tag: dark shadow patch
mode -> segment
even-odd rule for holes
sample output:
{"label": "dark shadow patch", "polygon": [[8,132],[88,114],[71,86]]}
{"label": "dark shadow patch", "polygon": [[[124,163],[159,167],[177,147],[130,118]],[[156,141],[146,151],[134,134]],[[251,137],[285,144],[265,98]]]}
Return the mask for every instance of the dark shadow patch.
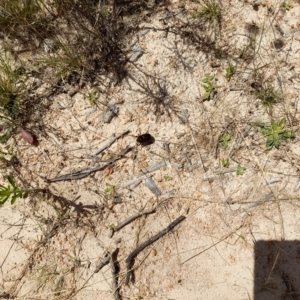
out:
{"label": "dark shadow patch", "polygon": [[300,299],[300,241],[259,241],[255,243],[255,251],[254,296],[254,300],[262,300],[289,299],[296,300]]}

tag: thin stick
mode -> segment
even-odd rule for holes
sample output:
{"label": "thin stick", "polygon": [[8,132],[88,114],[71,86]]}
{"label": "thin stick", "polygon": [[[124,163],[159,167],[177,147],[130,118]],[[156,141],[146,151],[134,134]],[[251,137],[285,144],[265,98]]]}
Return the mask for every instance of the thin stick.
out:
{"label": "thin stick", "polygon": [[123,221],[116,226],[113,230],[115,232],[121,229],[125,226],[127,225],[139,217],[147,214],[151,214],[155,212],[157,210],[155,209],[151,209],[153,210],[148,210],[137,213]]}
{"label": "thin stick", "polygon": [[94,272],[94,273],[98,273],[104,266],[108,264],[110,260],[110,256],[108,252],[107,254],[106,252],[104,260],[101,261],[97,266]]}
{"label": "thin stick", "polygon": [[172,229],[186,218],[185,216],[179,216],[178,218],[171,223],[163,230],[159,232],[159,233],[152,237],[134,250],[129,255],[126,259],[125,261],[127,266],[127,272],[126,276],[125,285],[128,285],[131,277],[132,268],[134,263],[134,259],[139,252],[140,252],[153,243],[172,230]]}
{"label": "thin stick", "polygon": [[114,158],[110,160],[102,166],[89,169],[82,170],[77,172],[73,173],[66,174],[52,179],[47,179],[47,182],[54,182],[68,180],[72,180],[81,179],[88,176],[89,175],[94,172],[96,172],[104,169],[113,163],[120,159],[133,148],[129,146],[126,146],[123,151]]}
{"label": "thin stick", "polygon": [[106,149],[110,147],[116,140],[125,135],[129,133],[131,131],[129,130],[126,131],[116,136],[112,136],[112,137],[109,142],[102,147],[93,154],[95,156],[99,154],[105,150]]}

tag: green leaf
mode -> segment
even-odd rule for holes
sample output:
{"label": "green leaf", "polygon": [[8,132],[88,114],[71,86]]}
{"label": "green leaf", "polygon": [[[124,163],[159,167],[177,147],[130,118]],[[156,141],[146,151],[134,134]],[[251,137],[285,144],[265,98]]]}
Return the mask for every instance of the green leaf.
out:
{"label": "green leaf", "polygon": [[7,179],[11,185],[15,188],[16,188],[15,182],[13,178],[12,177],[8,175],[7,178]]}
{"label": "green leaf", "polygon": [[28,197],[29,193],[29,191],[25,191],[22,195],[22,198],[25,199]]}
{"label": "green leaf", "polygon": [[4,199],[0,201],[0,205],[2,205],[7,201],[10,196],[11,195],[7,195]]}
{"label": "green leaf", "polygon": [[273,139],[275,148],[279,149],[280,143],[280,139],[278,134],[274,134]]}
{"label": "green leaf", "polygon": [[11,205],[13,205],[14,204],[18,197],[18,195],[14,195],[11,200]]}
{"label": "green leaf", "polygon": [[266,143],[266,148],[267,150],[271,150],[273,147],[273,143],[274,145],[273,137],[272,139],[268,139]]}
{"label": "green leaf", "polygon": [[291,139],[295,138],[295,133],[292,131],[285,131],[282,136],[286,139],[291,138]]}
{"label": "green leaf", "polygon": [[15,128],[12,127],[8,128],[4,134],[5,135],[0,136],[0,142],[4,144],[8,141],[13,134],[14,130],[14,129]]}
{"label": "green leaf", "polygon": [[286,119],[284,118],[280,121],[279,126],[282,130],[283,128],[284,130],[284,128],[286,124]]}

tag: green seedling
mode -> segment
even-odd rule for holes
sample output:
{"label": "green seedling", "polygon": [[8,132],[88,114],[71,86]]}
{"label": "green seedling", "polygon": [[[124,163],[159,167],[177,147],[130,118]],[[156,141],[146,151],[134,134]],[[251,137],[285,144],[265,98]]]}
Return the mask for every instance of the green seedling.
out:
{"label": "green seedling", "polygon": [[230,67],[226,68],[226,72],[225,77],[229,82],[231,78],[234,74],[235,72],[235,67],[233,66],[228,66]]}
{"label": "green seedling", "polygon": [[225,134],[221,137],[220,137],[218,141],[222,144],[225,148],[228,147],[228,143],[231,139],[231,136],[227,134]]}
{"label": "green seedling", "polygon": [[108,224],[107,227],[109,229],[114,229],[115,228],[115,224],[113,222],[112,224]]}
{"label": "green seedling", "polygon": [[173,179],[171,176],[165,175],[163,177],[164,182],[165,181],[169,181]]}
{"label": "green seedling", "polygon": [[97,96],[97,92],[94,90],[92,90],[88,93],[87,98],[87,99],[90,105],[94,105],[95,104],[95,100]]}
{"label": "green seedling", "polygon": [[107,7],[102,7],[100,10],[101,15],[104,17],[108,17],[110,13],[109,8]]}
{"label": "green seedling", "polygon": [[2,205],[9,199],[11,200],[11,204],[14,204],[17,199],[20,198],[26,199],[30,191],[26,190],[23,190],[16,186],[16,184],[14,180],[11,176],[7,176],[6,178],[8,181],[10,185],[9,185],[6,187],[2,185],[0,185],[0,205]]}
{"label": "green seedling", "polygon": [[227,159],[222,159],[221,164],[222,162],[222,166],[225,168],[228,168],[230,164],[229,161],[228,157]]}
{"label": "green seedling", "polygon": [[211,95],[211,94],[215,88],[215,86],[213,82],[212,81],[214,78],[214,76],[209,74],[204,75],[207,76],[201,81],[205,84],[203,84],[203,88],[205,89],[204,99],[209,99]]}
{"label": "green seedling", "polygon": [[267,150],[272,150],[273,146],[278,149],[280,145],[282,140],[295,138],[295,133],[292,131],[285,130],[286,120],[284,117],[280,122],[276,122],[273,120],[271,120],[271,124],[269,124],[261,122],[257,122],[256,124],[259,128],[259,132],[268,138],[267,139],[266,146]]}
{"label": "green seedling", "polygon": [[115,190],[115,186],[114,185],[106,184],[106,186],[105,190],[104,190],[106,194],[112,195],[113,194]]}
{"label": "green seedling", "polygon": [[238,175],[243,175],[243,174],[246,169],[246,168],[239,165],[238,165],[236,173]]}
{"label": "green seedling", "polygon": [[282,6],[285,10],[290,10],[291,6],[292,5],[288,2],[284,2],[283,1]]}

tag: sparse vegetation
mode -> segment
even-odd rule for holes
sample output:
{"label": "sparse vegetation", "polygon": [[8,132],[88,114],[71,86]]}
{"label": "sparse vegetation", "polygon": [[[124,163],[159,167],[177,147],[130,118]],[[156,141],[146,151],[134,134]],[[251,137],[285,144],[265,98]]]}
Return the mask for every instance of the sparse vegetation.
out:
{"label": "sparse vegetation", "polygon": [[[1,0],[0,5],[0,162],[3,174],[8,174],[0,186],[1,242],[8,241],[9,247],[1,245],[5,259],[0,262],[1,282],[0,299],[23,299],[56,298],[60,300],[85,298],[85,291],[92,298],[108,298],[119,290],[122,297],[153,298],[168,298],[171,285],[186,288],[184,278],[210,255],[220,246],[224,264],[240,262],[241,248],[235,249],[234,234],[240,246],[246,244],[247,251],[259,229],[255,214],[266,217],[276,228],[283,225],[285,210],[277,219],[278,208],[262,214],[259,206],[271,191],[263,183],[280,184],[281,178],[262,181],[260,176],[274,172],[289,178],[287,185],[292,185],[298,173],[296,144],[283,147],[283,141],[295,138],[299,126],[298,113],[297,59],[298,39],[293,39],[288,54],[284,37],[287,26],[299,26],[282,18],[292,6],[288,1],[278,5],[246,2],[232,6],[230,1],[209,0],[181,1]],[[169,264],[171,275],[179,261],[187,268],[180,268],[178,275],[165,282],[154,277],[166,273],[146,263],[156,255],[160,265]],[[164,227],[169,231],[178,215],[184,218],[176,233],[168,234],[150,250],[147,239],[155,238]],[[284,199],[295,199],[289,186],[280,198],[282,189],[272,188],[272,200],[268,204],[285,205]],[[109,251],[106,262],[116,263],[117,268],[111,273],[94,271],[101,263],[105,251]],[[140,245],[145,248],[132,267],[126,262],[126,256]],[[126,269],[136,276],[134,289],[123,289]],[[135,143],[136,139],[151,133],[151,143]],[[187,241],[180,236],[187,228],[194,238]],[[288,175],[281,174],[281,158],[290,170]],[[8,260],[22,249],[21,262]],[[111,240],[105,237],[108,229],[117,236]],[[118,280],[109,292],[110,277]],[[218,289],[220,285],[213,281],[210,287]],[[247,215],[253,200],[256,206],[251,206],[251,218]],[[4,203],[16,204],[10,210]],[[195,258],[195,265],[184,262]],[[256,122],[270,117],[271,122]],[[250,298],[242,288],[243,298]],[[275,147],[281,151],[267,152]],[[190,285],[197,276],[191,275]],[[114,248],[120,254],[113,257]],[[11,219],[7,211],[15,213]],[[274,88],[280,82],[280,91]],[[19,201],[29,196],[28,201]],[[257,22],[244,23],[252,19]],[[200,242],[195,244],[201,234]]]}
{"label": "sparse vegetation", "polygon": [[18,118],[21,108],[22,102],[24,102],[24,98],[26,95],[26,89],[22,81],[23,68],[13,67],[12,64],[11,57],[7,50],[3,50],[0,56],[0,118],[3,122],[4,132],[0,138],[0,143],[6,143],[15,131],[16,126],[19,122]]}

